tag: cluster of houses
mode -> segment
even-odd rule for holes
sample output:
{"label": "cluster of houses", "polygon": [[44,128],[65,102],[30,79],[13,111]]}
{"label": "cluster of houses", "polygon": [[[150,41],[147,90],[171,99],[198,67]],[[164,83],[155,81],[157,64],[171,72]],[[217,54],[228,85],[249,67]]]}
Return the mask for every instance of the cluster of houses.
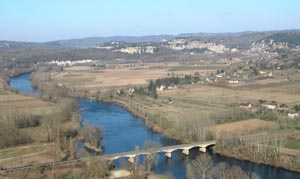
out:
{"label": "cluster of houses", "polygon": [[254,103],[246,102],[248,103],[240,103],[240,108],[246,109],[251,111],[254,112],[259,108],[263,107],[267,109],[274,110],[284,111],[288,112],[288,116],[290,119],[294,119],[299,117],[299,113],[293,113],[289,112],[289,110],[286,104],[279,104],[275,101],[272,101],[260,100]]}
{"label": "cluster of houses", "polygon": [[215,75],[216,76],[212,76],[206,77],[204,82],[202,81],[199,83],[203,84],[205,82],[226,82],[230,84],[239,84],[240,80],[239,82],[238,78],[232,76],[226,75],[225,71],[224,73],[220,73]]}
{"label": "cluster of houses", "polygon": [[157,51],[158,51],[158,48],[154,46],[149,45],[147,46],[129,46],[113,50],[115,52],[119,52],[131,54],[143,54],[145,53],[152,54]]}
{"label": "cluster of houses", "polygon": [[[135,91],[135,89],[133,88],[128,88],[126,92],[127,95],[128,96],[132,96]],[[123,95],[125,92],[123,89],[117,89],[117,94],[119,95]]]}
{"label": "cluster of houses", "polygon": [[286,49],[288,48],[288,44],[287,43],[283,43],[277,42],[276,43],[272,40],[269,42],[263,40],[259,42],[253,42],[251,45],[250,49],[249,49],[242,51],[242,54],[250,57],[261,56],[262,56],[269,59],[278,57],[278,53],[275,51],[278,49]]}
{"label": "cluster of houses", "polygon": [[[207,43],[203,41],[180,38],[181,39],[175,39],[168,41],[166,45],[164,45],[164,47],[169,48],[175,50],[195,49],[206,49],[209,51],[216,53],[223,53],[231,51],[232,50],[223,44],[209,43]],[[236,52],[239,50],[237,49],[233,49],[232,52]]]}

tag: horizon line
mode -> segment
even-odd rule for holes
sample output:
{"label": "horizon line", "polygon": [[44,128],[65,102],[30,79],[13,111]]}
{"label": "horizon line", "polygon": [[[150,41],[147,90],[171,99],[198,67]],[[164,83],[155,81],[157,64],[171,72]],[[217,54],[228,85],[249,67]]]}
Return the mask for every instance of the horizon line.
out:
{"label": "horizon line", "polygon": [[254,33],[273,32],[280,32],[299,31],[300,33],[300,29],[283,29],[279,30],[263,30],[259,31],[251,30],[240,31],[218,32],[188,32],[176,34],[163,34],[165,33],[159,34],[135,35],[121,35],[101,36],[90,36],[69,38],[52,40],[41,41],[37,41],[9,40],[0,40],[0,42],[13,42],[30,43],[43,44],[51,42],[64,41],[75,40],[79,40],[91,38],[112,38],[121,37],[136,38],[156,36],[173,36],[175,37],[183,35],[190,36],[199,34],[208,35],[214,35],[231,34],[250,33]]}

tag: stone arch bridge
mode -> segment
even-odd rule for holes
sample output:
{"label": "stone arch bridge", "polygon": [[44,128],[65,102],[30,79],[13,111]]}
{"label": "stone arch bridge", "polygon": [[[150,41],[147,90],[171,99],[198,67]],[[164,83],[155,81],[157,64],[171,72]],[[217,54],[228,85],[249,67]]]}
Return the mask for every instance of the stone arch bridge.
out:
{"label": "stone arch bridge", "polygon": [[182,153],[185,155],[189,155],[189,150],[193,148],[199,148],[199,151],[204,152],[206,152],[206,148],[212,146],[216,144],[216,141],[207,141],[203,142],[198,142],[194,143],[186,144],[175,145],[158,148],[154,148],[152,149],[135,151],[127,152],[112,154],[105,155],[93,157],[81,158],[82,161],[87,161],[92,159],[98,158],[104,160],[108,160],[113,161],[122,158],[128,158],[128,161],[132,163],[134,162],[134,158],[137,156],[142,155],[148,155],[152,153],[165,153],[166,158],[171,158],[172,156],[172,152],[176,151],[177,150],[182,150]]}
{"label": "stone arch bridge", "polygon": [[111,154],[102,155],[89,157],[82,158],[70,160],[53,162],[36,164],[34,165],[30,165],[17,167],[9,168],[0,168],[0,173],[14,172],[24,170],[28,170],[33,169],[39,167],[43,168],[55,166],[61,166],[79,163],[97,159],[100,160],[108,161],[112,161],[116,160],[120,158],[128,158],[129,163],[134,163],[134,159],[136,156],[143,155],[147,155],[155,153],[165,153],[166,158],[171,158],[172,154],[172,152],[178,150],[182,150],[183,155],[189,155],[189,150],[193,148],[198,148],[202,152],[206,152],[206,148],[212,146],[216,144],[216,141],[207,141],[203,142],[198,142],[194,143],[186,144],[175,145],[158,148],[155,148],[147,150],[143,150],[127,152]]}

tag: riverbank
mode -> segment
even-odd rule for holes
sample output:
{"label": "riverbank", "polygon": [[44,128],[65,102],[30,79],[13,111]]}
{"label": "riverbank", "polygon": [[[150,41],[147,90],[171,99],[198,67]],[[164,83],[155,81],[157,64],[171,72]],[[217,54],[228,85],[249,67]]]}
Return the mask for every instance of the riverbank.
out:
{"label": "riverbank", "polygon": [[[261,164],[263,165],[286,170],[293,172],[297,172],[297,174],[300,170],[300,158],[299,156],[291,155],[287,155],[283,152],[281,153],[284,163],[278,163],[274,164],[274,165],[267,162],[259,161],[257,161],[243,155],[238,155],[224,152],[216,150],[213,147],[213,152],[220,155],[227,157],[233,158],[239,160]],[[127,103],[121,100],[115,99],[109,99],[111,100],[104,99],[99,100],[101,101],[111,103],[118,105],[124,108],[134,115],[135,116],[142,120],[149,128],[155,132],[162,134],[168,137],[178,141],[183,144],[183,141],[178,138],[174,137],[174,135],[169,135],[164,131],[160,129],[160,127],[156,124],[150,122],[144,114],[134,108],[130,108],[132,107]]]}
{"label": "riverbank", "polygon": [[[129,103],[124,100],[120,100],[117,96],[113,98],[107,99],[108,98],[103,98],[97,101],[100,101],[115,104],[125,109],[135,116],[139,119],[143,121],[145,125],[146,125],[154,132],[162,134],[168,137],[169,138],[179,141],[181,143],[185,143],[178,138],[174,137],[174,135],[170,135],[161,129],[159,125],[156,124],[151,122],[145,115],[145,114],[133,107]],[[283,166],[285,165],[277,165],[279,164],[274,165],[270,164],[270,163],[252,160],[242,155],[232,155],[229,153],[221,152],[213,149],[213,152],[222,156],[233,158],[238,160],[251,162],[268,166],[281,169],[287,170],[293,172],[298,172],[300,171],[298,167],[293,167],[293,163],[297,166],[300,166],[300,164],[296,164],[297,160],[293,161],[294,162],[289,165]],[[91,97],[89,98],[95,100],[97,100],[95,98]]]}
{"label": "riverbank", "polygon": [[[202,111],[200,113],[189,113],[186,110],[187,107],[195,107],[193,110],[194,112],[199,104],[194,104],[193,101],[188,103],[181,101],[168,98],[164,98],[154,99],[150,97],[137,95],[131,96],[124,95],[122,96],[115,93],[111,91],[102,92],[100,96],[95,93],[90,91],[86,91],[84,96],[92,99],[115,104],[122,107],[128,111],[133,115],[142,120],[152,131],[163,135],[169,138],[174,139],[181,142],[181,143],[190,142],[193,140],[199,141],[199,139],[193,139],[185,140],[184,136],[180,136],[180,128],[173,123],[185,118],[194,118],[194,120],[189,122],[194,122],[201,127],[193,128],[194,123],[191,123],[192,126],[186,126],[186,130],[187,129],[195,130],[195,132],[203,132],[201,131],[206,129],[200,126],[204,125],[207,129],[213,125],[211,124],[200,123],[196,122],[206,117],[200,116]],[[167,112],[177,110],[173,115],[173,116],[181,113],[181,117],[174,120],[168,120],[170,116]],[[234,158],[244,160],[243,156],[236,157]],[[231,156],[226,153],[219,153],[226,156]],[[218,106],[210,106],[209,109],[214,108]],[[206,136],[201,139],[206,141]],[[178,110],[181,110],[180,105],[183,111],[178,112]],[[73,93],[74,97],[79,97]],[[206,106],[201,104],[200,106]],[[161,117],[160,114],[164,114]],[[179,123],[179,126],[183,123]],[[166,108],[167,110],[162,110]]]}
{"label": "riverbank", "polygon": [[[262,159],[259,159],[259,156],[255,156],[259,154],[252,154],[252,156],[242,154],[244,153],[246,149],[242,150],[241,149],[239,154],[238,154],[225,151],[221,151],[215,148],[213,151],[217,154],[223,156],[239,160],[249,162],[255,163],[261,165],[272,167],[277,169],[281,169],[296,173],[299,173],[300,171],[300,156],[290,155],[284,153],[280,154],[280,161],[278,161],[275,163],[270,163],[270,161],[262,161]],[[253,146],[249,146],[248,149],[252,147]]]}
{"label": "riverbank", "polygon": [[90,150],[95,151],[93,152],[101,153],[102,151],[102,149],[97,147],[95,147],[90,144],[86,142],[85,141],[83,145]]}
{"label": "riverbank", "polygon": [[[127,110],[122,109],[114,105],[100,103],[88,100],[78,100],[78,104],[82,103],[82,115],[86,113],[86,118],[90,120],[91,124],[105,125],[106,122],[110,123],[106,127],[106,131],[112,132],[119,136],[116,138],[112,139],[111,136],[107,138],[106,142],[110,141],[109,145],[105,145],[107,150],[112,153],[121,151],[126,146],[125,150],[132,150],[133,145],[139,144],[139,146],[142,146],[145,140],[151,140],[155,139],[155,141],[163,142],[164,138],[162,138],[158,135],[149,132],[150,130],[147,131],[147,129],[143,124],[134,122],[134,121],[138,121],[134,118],[132,118],[132,115],[128,115],[129,108],[132,113],[136,111],[142,115],[144,114],[146,117],[145,110],[141,111],[140,108],[145,106],[140,106],[137,108],[130,108],[133,106],[129,96],[128,99],[128,104],[124,99],[122,104],[125,105]],[[164,168],[164,171],[171,171],[177,174],[173,176],[181,176],[178,178],[185,178],[185,163],[181,162],[177,164],[180,168],[172,167],[172,169],[163,167],[169,167],[169,165],[164,165],[163,162],[158,167],[159,169]],[[141,135],[140,134],[138,128],[149,133],[149,134],[146,138],[142,138],[143,142],[139,141]],[[153,101],[153,104],[155,106],[161,107],[159,101],[150,99],[148,102],[151,105]],[[189,156],[192,161],[195,157],[199,155],[199,151],[196,151],[195,155],[192,155],[192,149]],[[176,155],[182,157],[181,152],[174,152],[174,159],[176,158]],[[118,137],[128,135],[128,139],[124,140],[125,139]],[[178,173],[176,173],[179,169],[184,176],[182,176]],[[154,124],[160,129],[159,123]],[[93,95],[87,92],[87,96],[91,96]],[[272,169],[273,174],[278,171]],[[178,161],[172,159],[171,163],[172,162],[178,162]],[[118,101],[116,96],[112,99]],[[126,127],[127,131],[122,129],[126,126]],[[110,103],[114,103],[108,98]],[[142,116],[139,119],[144,120]],[[172,126],[168,126],[166,127],[172,128]],[[250,167],[246,169],[251,170]],[[122,106],[119,103],[118,106]],[[128,119],[128,120],[121,120],[123,119]],[[129,136],[127,133],[131,133]],[[253,162],[251,165],[255,165]],[[104,117],[107,115],[108,118]],[[128,127],[134,127],[132,128],[127,128]],[[223,160],[219,162],[224,162]],[[157,173],[162,173],[161,171]],[[122,122],[126,121],[126,123]],[[113,146],[111,145],[113,142]],[[178,103],[174,104],[177,105]]]}
{"label": "riverbank", "polygon": [[[6,92],[0,96],[0,101],[4,101],[7,102],[0,106],[5,109],[5,108],[12,113],[20,113],[24,116],[25,115],[29,116],[27,120],[30,120],[32,115],[36,115],[38,119],[38,123],[34,126],[28,126],[17,129],[23,134],[24,133],[32,139],[32,142],[42,143],[47,142],[51,143],[58,140],[60,150],[61,154],[61,159],[63,159],[67,156],[70,158],[74,158],[74,151],[73,146],[74,142],[74,138],[79,131],[80,126],[79,121],[77,118],[79,111],[73,108],[74,106],[70,100],[64,99],[55,102],[41,99],[37,88],[32,87],[30,79],[31,70],[26,72],[17,74],[10,78],[9,89],[2,89]],[[57,128],[54,124],[60,124]]]}

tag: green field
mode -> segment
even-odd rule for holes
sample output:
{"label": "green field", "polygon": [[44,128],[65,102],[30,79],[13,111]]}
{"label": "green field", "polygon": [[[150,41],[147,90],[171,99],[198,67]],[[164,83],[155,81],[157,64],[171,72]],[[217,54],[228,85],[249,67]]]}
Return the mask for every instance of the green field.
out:
{"label": "green field", "polygon": [[[283,141],[283,147],[285,148],[297,150],[300,150],[300,140],[290,139],[286,139],[288,140]],[[262,144],[273,145],[275,145],[275,141],[269,141],[265,142],[262,142]]]}
{"label": "green field", "polygon": [[300,150],[300,140],[287,140],[284,146],[287,148],[291,149]]}

